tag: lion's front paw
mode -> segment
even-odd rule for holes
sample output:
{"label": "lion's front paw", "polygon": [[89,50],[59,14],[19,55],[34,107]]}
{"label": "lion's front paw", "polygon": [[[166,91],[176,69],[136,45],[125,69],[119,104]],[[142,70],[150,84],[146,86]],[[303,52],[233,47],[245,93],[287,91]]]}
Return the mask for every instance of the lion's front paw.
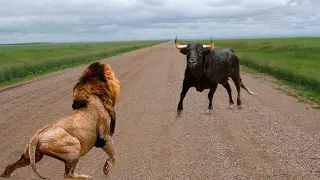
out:
{"label": "lion's front paw", "polygon": [[113,165],[112,164],[109,160],[110,159],[108,159],[104,166],[103,171],[105,175],[107,175],[110,169]]}
{"label": "lion's front paw", "polygon": [[107,166],[108,167],[104,167],[103,170],[104,174],[107,175],[109,171],[109,167]]}

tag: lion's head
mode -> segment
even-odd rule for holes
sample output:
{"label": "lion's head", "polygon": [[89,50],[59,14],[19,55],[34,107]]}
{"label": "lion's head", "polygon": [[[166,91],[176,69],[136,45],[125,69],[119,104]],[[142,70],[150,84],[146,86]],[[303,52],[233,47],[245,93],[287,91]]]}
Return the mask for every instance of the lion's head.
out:
{"label": "lion's head", "polygon": [[98,62],[94,62],[84,70],[83,74],[80,78],[78,82],[74,87],[73,92],[73,101],[72,108],[77,109],[82,108],[87,106],[89,96],[93,95],[97,96],[102,99],[104,106],[107,110],[114,106],[120,92],[120,82],[115,76],[109,64],[101,64]]}

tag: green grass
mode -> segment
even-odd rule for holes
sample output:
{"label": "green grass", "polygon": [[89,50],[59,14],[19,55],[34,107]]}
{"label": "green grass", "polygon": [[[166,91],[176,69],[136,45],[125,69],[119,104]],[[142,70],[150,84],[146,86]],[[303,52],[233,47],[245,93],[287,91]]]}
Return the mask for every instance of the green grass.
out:
{"label": "green grass", "polygon": [[50,72],[71,67],[116,55],[157,44],[164,42],[165,41],[131,41],[129,42],[116,42],[94,43],[72,43],[50,44],[40,44],[18,45],[0,45],[0,86],[3,86],[14,83]]}
{"label": "green grass", "polygon": [[[283,84],[296,90],[299,96],[302,96],[320,105],[320,37],[301,37],[297,38],[275,38],[253,39],[223,39],[215,40],[215,49],[230,47],[233,49],[240,59],[240,64],[241,64],[254,69],[260,72],[269,74],[281,80]],[[209,44],[210,40],[184,40],[184,42],[193,43],[202,43]]]}

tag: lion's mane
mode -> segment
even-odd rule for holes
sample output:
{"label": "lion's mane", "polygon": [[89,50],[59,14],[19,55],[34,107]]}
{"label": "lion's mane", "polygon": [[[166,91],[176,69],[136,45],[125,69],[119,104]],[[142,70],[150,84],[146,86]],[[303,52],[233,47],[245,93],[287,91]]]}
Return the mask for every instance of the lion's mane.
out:
{"label": "lion's mane", "polygon": [[111,110],[114,106],[119,95],[120,91],[120,82],[115,76],[109,64],[101,64],[98,62],[94,62],[85,69],[77,84],[73,87],[73,100],[72,109],[79,109],[87,106],[88,104],[89,97],[93,95],[97,96],[101,99],[106,110]]}

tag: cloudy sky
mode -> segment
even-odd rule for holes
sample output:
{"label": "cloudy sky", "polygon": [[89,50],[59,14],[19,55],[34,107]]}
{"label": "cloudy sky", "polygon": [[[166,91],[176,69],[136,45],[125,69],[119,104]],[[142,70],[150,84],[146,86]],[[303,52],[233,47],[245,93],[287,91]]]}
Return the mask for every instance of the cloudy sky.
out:
{"label": "cloudy sky", "polygon": [[0,43],[75,41],[102,41],[125,40],[166,39],[172,39],[177,35],[181,38],[207,38],[211,35],[215,38],[267,37],[288,36],[320,36],[320,0],[0,0]]}

